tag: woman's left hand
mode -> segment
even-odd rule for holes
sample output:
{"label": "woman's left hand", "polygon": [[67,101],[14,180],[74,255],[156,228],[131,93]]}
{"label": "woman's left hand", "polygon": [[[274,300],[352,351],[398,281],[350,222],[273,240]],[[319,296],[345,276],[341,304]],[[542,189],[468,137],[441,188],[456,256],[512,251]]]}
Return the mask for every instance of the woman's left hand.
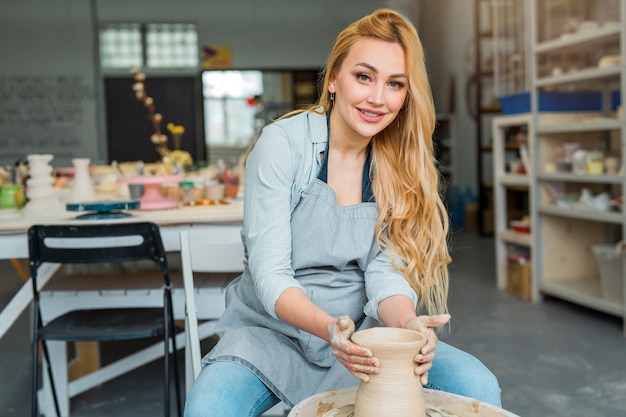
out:
{"label": "woman's left hand", "polygon": [[418,365],[415,369],[415,372],[420,378],[422,385],[426,385],[428,381],[428,372],[432,366],[432,361],[435,356],[438,338],[433,328],[445,325],[452,317],[448,314],[440,314],[442,315],[425,316],[419,316],[411,320],[405,324],[404,328],[417,331],[423,334],[427,337],[427,341],[415,358]]}
{"label": "woman's left hand", "polygon": [[329,326],[330,342],[332,346],[332,351],[338,361],[344,365],[352,375],[364,382],[368,382],[370,378],[369,374],[379,372],[378,366],[379,366],[378,360],[373,356],[371,351],[352,342],[350,339],[355,330],[355,323],[347,316],[342,316]]}

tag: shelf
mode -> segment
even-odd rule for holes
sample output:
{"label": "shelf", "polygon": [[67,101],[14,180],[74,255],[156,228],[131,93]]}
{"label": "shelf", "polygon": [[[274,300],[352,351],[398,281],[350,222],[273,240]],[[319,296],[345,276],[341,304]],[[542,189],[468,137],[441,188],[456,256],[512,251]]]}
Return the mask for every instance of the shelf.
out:
{"label": "shelf", "polygon": [[502,111],[500,106],[490,106],[488,107],[484,106],[480,108],[481,112],[481,113],[488,114],[498,114]]}
{"label": "shelf", "polygon": [[[525,145],[532,151],[532,138],[530,134],[532,130],[532,118],[529,113],[516,115],[505,115],[494,118],[492,122],[493,152],[494,200],[495,204],[495,235],[496,283],[498,288],[508,288],[510,278],[509,257],[512,244],[530,249],[530,274],[524,274],[525,279],[531,279],[530,283],[524,283],[526,288],[530,287],[530,299],[536,300],[538,293],[532,286],[533,254],[533,233],[518,233],[509,227],[510,220],[517,219],[529,213],[527,205],[533,205],[528,198],[532,193],[531,175],[525,174],[518,174],[504,171],[511,151],[519,152],[521,147],[517,144],[511,145],[510,137],[517,134],[521,129],[525,129],[529,142]],[[533,221],[531,217],[531,232],[533,229]],[[511,193],[512,190],[519,193]]]}
{"label": "shelf", "polygon": [[527,190],[530,182],[528,175],[507,173],[499,177],[498,182],[503,185],[510,189],[515,188],[523,189]]}
{"label": "shelf", "polygon": [[537,134],[554,133],[590,132],[599,131],[618,131],[622,129],[623,122],[621,120],[613,118],[596,118],[594,121],[591,117],[587,117],[588,121],[578,122],[566,124],[556,124],[539,126],[537,129]]}
{"label": "shelf", "polygon": [[[505,150],[510,151],[519,151],[520,148],[518,144],[511,144],[507,143],[504,147]],[[493,146],[489,144],[481,146],[481,150],[484,152],[492,152],[493,150]]]}
{"label": "shelf", "polygon": [[591,279],[548,281],[544,280],[540,286],[541,291],[545,294],[554,296],[584,306],[600,311],[620,317],[624,317],[624,305],[619,303],[607,300],[602,297],[600,281],[597,279]]}
{"label": "shelf", "polygon": [[555,39],[539,43],[535,46],[534,51],[536,54],[551,52],[558,52],[570,48],[578,50],[585,46],[591,46],[611,40],[619,41],[619,36],[621,32],[621,28],[619,24],[608,25],[597,29],[580,32],[565,36]]}
{"label": "shelf", "polygon": [[617,174],[589,175],[583,175],[561,172],[563,173],[544,173],[538,174],[537,178],[544,181],[586,183],[592,183],[621,184],[623,180],[622,176]]}
{"label": "shelf", "polygon": [[468,84],[471,92],[471,112],[475,117],[476,157],[478,217],[477,222],[479,235],[492,235],[494,210],[490,191],[487,183],[490,178],[490,161],[493,157],[489,137],[489,129],[485,129],[491,117],[501,114],[502,110],[497,96],[503,91],[515,80],[507,80],[504,86],[501,76],[504,61],[502,57],[518,51],[506,50],[519,45],[503,29],[517,30],[522,27],[520,23],[523,18],[523,13],[515,13],[513,7],[521,3],[517,0],[506,0],[495,2],[491,0],[474,0],[474,39],[473,73]]}
{"label": "shelf", "polygon": [[583,220],[616,224],[623,224],[625,217],[623,213],[615,212],[588,211],[578,210],[570,208],[563,208],[552,205],[544,204],[539,206],[538,210],[540,214],[550,215],[567,218]]}
{"label": "shelf", "polygon": [[621,66],[610,66],[612,67],[596,68],[595,67],[582,69],[575,72],[554,76],[549,76],[538,78],[534,84],[538,87],[543,87],[569,83],[589,81],[598,80],[604,78],[618,77],[621,71]]}
{"label": "shelf", "polygon": [[[602,149],[605,155],[615,155],[626,166],[626,120],[615,117],[614,92],[619,89],[622,105],[625,100],[626,70],[623,59],[626,55],[626,0],[619,0],[619,13],[609,17],[619,22],[542,41],[537,39],[567,20],[568,15],[554,9],[546,15],[545,8],[555,5],[554,0],[522,0],[528,7],[530,43],[527,67],[530,76],[529,87],[531,104],[529,112],[516,118],[496,118],[493,123],[494,149],[494,166],[496,213],[508,211],[507,198],[516,197],[506,189],[514,184],[527,184],[531,233],[523,237],[511,230],[503,217],[498,220],[496,235],[497,281],[499,289],[506,283],[505,255],[507,246],[527,244],[531,253],[530,262],[531,266],[530,283],[533,301],[541,301],[541,294],[553,296],[576,304],[624,318],[623,332],[626,336],[626,307],[623,303],[605,299],[602,294],[598,260],[593,251],[594,245],[626,240],[626,213],[619,211],[601,211],[588,208],[574,197],[572,202],[558,200],[559,205],[550,198],[552,187],[575,197],[585,188],[595,195],[606,191],[613,197],[626,196],[626,179],[622,171],[617,174],[602,173],[598,175],[556,172],[556,160],[565,143],[578,143],[581,149]],[[530,166],[528,177],[522,180],[502,171],[507,155],[503,145],[498,146],[495,138],[499,134],[502,141],[507,126],[526,123]],[[602,96],[596,111],[538,111],[540,97],[544,92],[595,91]],[[559,7],[578,7],[576,16],[581,22],[595,19],[593,7],[582,7],[592,3],[575,0],[558,0]],[[622,55],[622,64],[606,67],[595,66],[600,57]],[[557,65],[566,71],[556,75],[549,75]],[[563,21],[555,22],[548,20],[557,15]],[[567,71],[568,64],[579,68]],[[554,172],[545,172],[549,165]],[[626,284],[626,275],[622,279]]]}
{"label": "shelf", "polygon": [[497,233],[498,239],[506,243],[515,244],[526,247],[532,248],[533,244],[532,243],[532,235],[528,233],[518,233],[511,229],[508,229]]}

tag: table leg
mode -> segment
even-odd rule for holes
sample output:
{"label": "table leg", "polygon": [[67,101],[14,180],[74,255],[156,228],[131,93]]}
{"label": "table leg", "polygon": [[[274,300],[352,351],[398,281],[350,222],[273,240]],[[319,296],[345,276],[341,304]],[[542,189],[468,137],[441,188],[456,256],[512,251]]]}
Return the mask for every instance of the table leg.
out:
{"label": "table leg", "polygon": [[27,259],[23,260],[19,259],[10,259],[11,264],[18,274],[23,281],[27,281],[28,280],[30,276],[28,264],[28,260]]}

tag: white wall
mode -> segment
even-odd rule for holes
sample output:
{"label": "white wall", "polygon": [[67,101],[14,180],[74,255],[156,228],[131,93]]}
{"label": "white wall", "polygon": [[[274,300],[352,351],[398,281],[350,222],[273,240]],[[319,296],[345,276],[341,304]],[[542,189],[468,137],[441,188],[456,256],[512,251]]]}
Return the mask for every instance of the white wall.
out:
{"label": "white wall", "polygon": [[231,0],[225,1],[187,0],[175,2],[168,0],[154,0],[149,2],[134,0],[99,0],[97,4],[99,21],[121,21],[143,22],[166,21],[190,21],[198,24],[200,44],[217,44],[230,45],[233,53],[233,66],[239,68],[306,68],[317,67],[323,64],[338,32],[354,20],[374,10],[381,2],[374,0],[329,0],[313,1],[273,0]]}

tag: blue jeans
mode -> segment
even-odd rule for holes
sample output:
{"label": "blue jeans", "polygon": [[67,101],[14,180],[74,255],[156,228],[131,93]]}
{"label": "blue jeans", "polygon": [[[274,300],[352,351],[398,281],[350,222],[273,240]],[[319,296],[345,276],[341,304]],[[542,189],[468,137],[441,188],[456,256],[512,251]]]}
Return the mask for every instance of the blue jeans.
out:
{"label": "blue jeans", "polygon": [[[192,387],[186,402],[184,417],[207,417],[211,416],[230,417],[251,417],[261,415],[280,401],[259,379],[256,375],[240,364],[233,362],[215,362],[203,368],[198,378]],[[480,361],[470,354],[439,341],[436,356],[429,374],[429,381],[425,387],[474,398],[501,408],[501,391],[496,378]],[[355,386],[359,384],[356,378]]]}
{"label": "blue jeans", "polygon": [[496,377],[485,365],[472,355],[439,340],[432,368],[428,375],[428,384],[424,387],[473,398],[502,408],[501,399],[501,390]]}
{"label": "blue jeans", "polygon": [[271,392],[257,376],[241,364],[234,362],[215,362],[204,367],[192,387],[186,400],[184,412],[185,417],[215,416],[224,417],[252,417],[259,416],[281,401]]}

